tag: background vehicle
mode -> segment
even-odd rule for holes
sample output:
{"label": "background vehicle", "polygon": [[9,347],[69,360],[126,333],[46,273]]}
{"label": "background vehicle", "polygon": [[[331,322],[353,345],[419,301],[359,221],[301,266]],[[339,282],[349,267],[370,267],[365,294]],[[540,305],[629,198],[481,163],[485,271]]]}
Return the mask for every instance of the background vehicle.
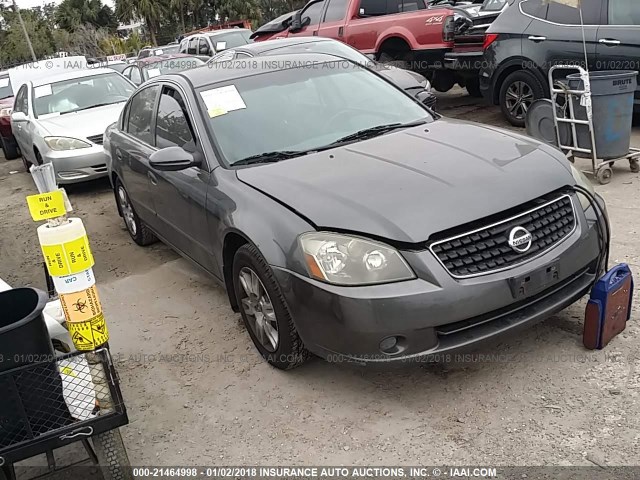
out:
{"label": "background vehicle", "polygon": [[205,64],[205,62],[199,58],[190,55],[180,54],[166,54],[148,57],[138,61],[134,64],[126,67],[122,72],[124,76],[137,86],[143,83],[150,78],[168,73],[175,72],[197,67]]}
{"label": "background vehicle", "polygon": [[20,153],[18,145],[11,129],[11,113],[14,102],[14,94],[27,81],[66,70],[81,70],[87,68],[87,59],[83,56],[71,56],[39,61],[21,65],[0,73],[0,145],[4,151],[4,155],[7,160],[18,158]]}
{"label": "background vehicle", "polygon": [[263,55],[278,55],[300,53],[321,53],[344,58],[372,69],[376,71],[435,111],[437,99],[431,91],[431,86],[427,79],[418,73],[375,62],[353,48],[341,42],[326,38],[310,37],[294,38],[252,43],[248,45],[225,51],[215,56],[207,63],[211,66],[215,63],[234,60],[240,60]]}
{"label": "background vehicle", "polygon": [[[585,58],[578,10],[555,2],[549,4],[541,0],[514,0],[513,4],[488,28],[485,39],[483,65],[480,74],[480,86],[483,96],[492,103],[499,104],[506,119],[515,126],[523,126],[527,109],[535,99],[549,96],[547,75],[550,66],[564,63],[584,65]],[[633,0],[582,0],[582,7],[587,47],[587,59],[590,70],[640,70],[640,2]],[[636,94],[636,109],[640,104],[640,90]]]}
{"label": "background vehicle", "polygon": [[104,129],[116,120],[125,102],[134,91],[135,86],[120,74],[109,69],[86,69],[79,71],[68,71],[40,78],[23,84],[17,92],[11,118],[11,126],[23,157],[25,168],[32,164],[53,163],[58,184],[79,182],[107,175],[106,159],[102,146]]}
{"label": "background vehicle", "polygon": [[207,271],[226,288],[233,308],[239,310],[254,344],[265,359],[278,368],[291,368],[305,361],[309,351],[336,361],[373,362],[403,362],[428,354],[452,351],[544,318],[568,306],[589,290],[602,265],[594,210],[584,204],[570,187],[588,182],[557,149],[516,133],[434,116],[428,110],[374,72],[338,57],[318,54],[263,56],[260,61],[215,72],[200,68],[152,79],[134,93],[118,122],[105,131],[105,145],[113,159],[110,171],[118,207],[131,236],[141,246],[160,238]]}
{"label": "background vehicle", "polygon": [[382,62],[393,62],[397,66],[421,72],[427,72],[431,75],[442,67],[444,53],[453,47],[454,35],[454,17],[451,9],[441,8],[428,9],[423,0],[381,2],[380,0],[310,0],[303,9],[294,13],[290,21],[285,20],[281,21],[282,30],[277,32],[278,25],[274,24],[266,31],[254,37],[256,41],[278,38],[305,36],[316,36],[332,38],[341,41]]}
{"label": "background vehicle", "polygon": [[470,95],[476,97],[482,97],[479,82],[479,74],[483,57],[484,34],[491,23],[508,7],[508,0],[485,0],[480,4],[472,4],[461,7],[452,7],[455,13],[456,21],[456,27],[455,40],[453,49],[445,54],[444,65],[449,74],[442,72],[439,76],[438,88],[442,91],[447,91],[457,83],[466,88]]}
{"label": "background vehicle", "polygon": [[9,72],[0,72],[0,146],[4,153],[5,158],[9,160],[17,158],[19,154],[16,142],[11,130],[10,117],[13,105],[14,95],[9,74]]}
{"label": "background vehicle", "polygon": [[183,54],[196,55],[206,57],[210,57],[223,50],[236,47],[250,43],[251,30],[242,28],[235,28],[231,29],[223,29],[194,34],[183,39],[180,43],[179,48],[179,52]]}

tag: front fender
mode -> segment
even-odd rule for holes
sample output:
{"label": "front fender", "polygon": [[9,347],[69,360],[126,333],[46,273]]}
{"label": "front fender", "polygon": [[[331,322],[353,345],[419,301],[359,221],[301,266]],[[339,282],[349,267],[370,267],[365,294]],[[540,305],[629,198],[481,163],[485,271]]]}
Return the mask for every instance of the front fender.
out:
{"label": "front fender", "polygon": [[223,269],[225,264],[224,253],[225,238],[233,234],[238,235],[254,245],[261,253],[270,266],[285,268],[301,273],[307,272],[298,253],[298,236],[302,233],[315,230],[314,225],[275,199],[240,181],[236,176],[235,171],[219,167],[214,170],[218,186],[208,195],[207,208],[210,220],[211,236],[218,243],[215,248],[217,264]]}

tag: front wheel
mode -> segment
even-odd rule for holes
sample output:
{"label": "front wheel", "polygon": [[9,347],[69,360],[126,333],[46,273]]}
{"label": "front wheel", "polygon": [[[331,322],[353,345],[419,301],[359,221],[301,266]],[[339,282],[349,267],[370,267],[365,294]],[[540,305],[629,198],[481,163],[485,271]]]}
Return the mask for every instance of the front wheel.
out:
{"label": "front wheel", "polygon": [[115,183],[115,192],[117,204],[119,212],[123,218],[127,229],[131,237],[138,245],[145,246],[153,243],[158,240],[155,235],[138,216],[132,205],[127,192],[118,178]]}
{"label": "front wheel", "polygon": [[283,295],[269,265],[255,247],[247,244],[238,249],[234,257],[233,270],[233,281],[236,300],[246,327],[254,344],[262,356],[274,367],[285,370],[298,366],[305,362],[310,356],[298,334]]}
{"label": "front wheel", "polygon": [[541,83],[533,73],[525,70],[519,70],[508,75],[501,87],[499,97],[499,101],[502,112],[508,121],[513,125],[519,127],[524,127],[527,113],[529,108],[534,101],[544,96],[544,90]]}
{"label": "front wheel", "polygon": [[104,480],[133,480],[133,475],[131,470],[127,452],[125,447],[119,429],[114,429],[94,436],[92,440],[98,463],[101,469]]}

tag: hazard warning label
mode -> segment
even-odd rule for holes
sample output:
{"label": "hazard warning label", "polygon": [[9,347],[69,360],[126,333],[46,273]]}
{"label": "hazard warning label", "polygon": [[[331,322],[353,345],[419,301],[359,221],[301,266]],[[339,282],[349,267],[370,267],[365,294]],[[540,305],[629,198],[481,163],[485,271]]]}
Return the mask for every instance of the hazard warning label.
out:
{"label": "hazard warning label", "polygon": [[109,338],[108,332],[104,318],[105,317],[101,314],[90,321],[75,323],[66,323],[73,343],[77,350],[82,351],[94,350],[107,342]]}
{"label": "hazard warning label", "polygon": [[97,290],[95,285],[78,292],[67,294],[63,294],[59,295],[62,308],[67,322],[72,323],[84,322],[89,321],[98,316],[102,315],[102,307],[99,300]]}

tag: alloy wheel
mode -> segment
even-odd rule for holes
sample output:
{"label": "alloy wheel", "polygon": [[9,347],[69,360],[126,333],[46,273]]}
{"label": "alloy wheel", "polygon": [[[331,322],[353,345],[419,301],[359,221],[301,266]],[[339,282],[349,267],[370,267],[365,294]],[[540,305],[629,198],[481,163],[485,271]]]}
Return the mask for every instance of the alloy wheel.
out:
{"label": "alloy wheel", "polygon": [[271,300],[262,282],[256,273],[250,267],[244,267],[240,270],[238,280],[242,290],[240,297],[241,306],[253,333],[263,348],[270,352],[275,352],[278,347],[279,337],[278,326],[275,311]]}
{"label": "alloy wheel", "polygon": [[520,81],[516,81],[509,86],[506,92],[505,104],[508,110],[513,117],[519,120],[523,120],[524,119],[529,108],[534,100],[534,93],[531,87],[526,82]]}
{"label": "alloy wheel", "polygon": [[126,225],[131,235],[135,237],[137,233],[137,228],[134,213],[126,192],[121,185],[118,188],[118,200],[123,217]]}

